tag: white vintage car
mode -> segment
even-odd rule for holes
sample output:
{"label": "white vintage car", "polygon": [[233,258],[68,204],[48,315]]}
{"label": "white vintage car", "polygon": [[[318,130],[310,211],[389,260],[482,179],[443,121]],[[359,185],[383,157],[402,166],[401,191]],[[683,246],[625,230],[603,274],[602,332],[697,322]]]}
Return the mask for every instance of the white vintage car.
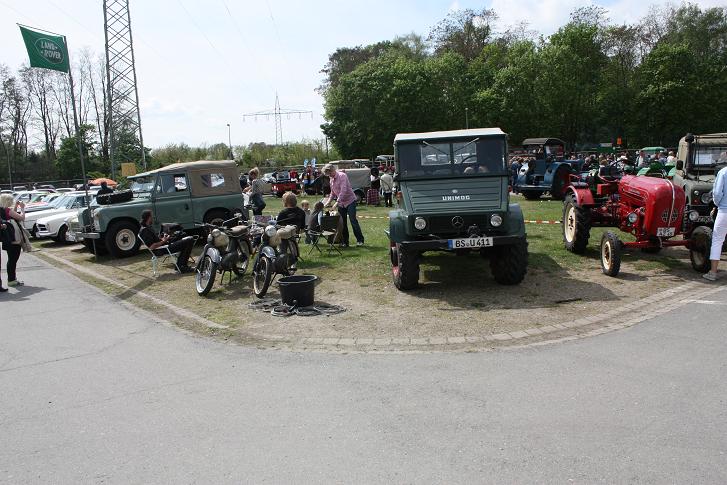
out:
{"label": "white vintage car", "polygon": [[30,232],[33,237],[38,237],[38,231],[37,222],[41,219],[58,214],[64,213],[67,216],[69,212],[74,212],[79,208],[85,206],[85,194],[82,192],[73,192],[65,195],[53,201],[53,208],[38,211],[30,213],[26,213],[24,224],[25,228]]}
{"label": "white vintage car", "polygon": [[56,213],[52,215],[38,219],[35,224],[36,228],[36,238],[49,238],[54,240],[58,243],[64,244],[68,242],[67,237],[69,230],[68,218],[77,217],[77,209],[70,209],[65,211]]}

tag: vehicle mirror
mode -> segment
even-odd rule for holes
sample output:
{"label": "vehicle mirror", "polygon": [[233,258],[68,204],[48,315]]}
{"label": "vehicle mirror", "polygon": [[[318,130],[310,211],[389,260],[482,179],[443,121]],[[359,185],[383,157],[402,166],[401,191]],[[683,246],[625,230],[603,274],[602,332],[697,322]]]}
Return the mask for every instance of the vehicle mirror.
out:
{"label": "vehicle mirror", "polygon": [[681,160],[677,160],[676,165],[676,169],[679,170],[683,170],[684,164],[685,163]]}
{"label": "vehicle mirror", "polygon": [[693,134],[689,133],[685,136],[685,140],[687,143],[691,143],[694,142],[695,138],[695,137]]}

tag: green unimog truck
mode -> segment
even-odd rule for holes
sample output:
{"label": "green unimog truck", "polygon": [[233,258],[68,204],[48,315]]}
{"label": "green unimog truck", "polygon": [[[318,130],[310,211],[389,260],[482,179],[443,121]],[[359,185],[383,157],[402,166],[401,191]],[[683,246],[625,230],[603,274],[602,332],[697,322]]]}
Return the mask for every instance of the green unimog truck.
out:
{"label": "green unimog truck", "polygon": [[162,223],[177,223],[187,230],[197,230],[196,224],[206,223],[219,224],[230,217],[236,211],[242,212],[244,201],[239,182],[239,172],[234,161],[198,161],[175,164],[129,177],[131,189],[124,201],[102,205],[94,204],[89,208],[79,211],[79,228],[75,240],[81,240],[88,248],[95,246],[98,250],[107,251],[116,257],[126,257],[136,254],[140,246],[138,235],[140,228],[139,221],[142,211],[152,209],[157,230]]}
{"label": "green unimog truck", "polygon": [[673,178],[673,182],[684,189],[686,195],[689,208],[699,214],[698,220],[692,222],[694,226],[712,226],[714,222],[710,214],[711,208],[713,186],[717,171],[727,162],[727,133],[714,133],[716,134],[696,135],[688,134],[679,141],[676,170]]}
{"label": "green unimog truck", "polygon": [[397,134],[395,138],[395,182],[398,187],[398,208],[390,212],[389,240],[393,282],[399,290],[414,289],[418,285],[420,256],[426,251],[441,251],[466,252],[475,250],[490,258],[490,267],[495,280],[502,284],[519,284],[527,272],[528,254],[524,221],[520,205],[509,203],[508,172],[506,164],[507,136],[499,127],[451,131]]}

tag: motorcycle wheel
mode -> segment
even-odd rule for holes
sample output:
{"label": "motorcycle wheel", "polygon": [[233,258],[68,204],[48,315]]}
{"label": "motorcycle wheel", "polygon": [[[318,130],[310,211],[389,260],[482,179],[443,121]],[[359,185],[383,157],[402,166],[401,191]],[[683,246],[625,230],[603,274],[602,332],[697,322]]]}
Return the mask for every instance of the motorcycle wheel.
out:
{"label": "motorcycle wheel", "polygon": [[299,249],[297,243],[294,239],[290,239],[285,246],[286,259],[287,265],[286,272],[291,276],[295,274],[297,270],[297,264],[299,253]]}
{"label": "motorcycle wheel", "polygon": [[261,255],[256,268],[253,271],[253,289],[256,297],[263,298],[267,292],[272,280],[274,270],[273,263],[267,256],[263,256]]}
{"label": "motorcycle wheel", "polygon": [[232,270],[237,277],[242,277],[245,273],[248,267],[251,256],[250,248],[248,244],[244,242],[240,242],[237,247],[238,257],[238,261],[232,268]]}
{"label": "motorcycle wheel", "polygon": [[197,267],[195,277],[196,290],[200,296],[204,296],[209,293],[213,286],[218,267],[218,264],[213,261],[208,255],[205,255]]}

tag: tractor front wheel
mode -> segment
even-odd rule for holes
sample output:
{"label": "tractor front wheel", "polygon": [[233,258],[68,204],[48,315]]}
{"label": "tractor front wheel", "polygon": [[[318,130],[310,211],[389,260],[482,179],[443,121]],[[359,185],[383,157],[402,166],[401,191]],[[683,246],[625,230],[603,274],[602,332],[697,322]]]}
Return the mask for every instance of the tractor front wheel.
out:
{"label": "tractor front wheel", "polygon": [[701,273],[705,273],[709,271],[711,267],[710,256],[712,236],[712,229],[706,226],[698,226],[692,233],[689,244],[690,254],[690,259],[693,269]]}
{"label": "tractor front wheel", "polygon": [[419,266],[418,255],[414,252],[408,250],[398,242],[395,246],[391,247],[392,277],[394,283],[397,289],[405,291],[416,288],[418,284],[419,274]]}
{"label": "tractor front wheel", "polygon": [[528,259],[527,241],[523,238],[522,240],[514,244],[502,246],[495,246],[490,260],[490,268],[494,278],[499,284],[508,285],[512,285],[519,284],[524,278],[527,271]]}
{"label": "tractor front wheel", "polygon": [[601,266],[604,274],[615,277],[619,274],[621,261],[621,242],[618,237],[614,232],[608,231],[603,234],[601,241]]}
{"label": "tractor front wheel", "polygon": [[570,195],[565,198],[562,221],[563,237],[565,248],[574,253],[581,254],[585,252],[589,240],[591,223],[590,218],[590,213],[588,209],[578,205],[575,196]]}

